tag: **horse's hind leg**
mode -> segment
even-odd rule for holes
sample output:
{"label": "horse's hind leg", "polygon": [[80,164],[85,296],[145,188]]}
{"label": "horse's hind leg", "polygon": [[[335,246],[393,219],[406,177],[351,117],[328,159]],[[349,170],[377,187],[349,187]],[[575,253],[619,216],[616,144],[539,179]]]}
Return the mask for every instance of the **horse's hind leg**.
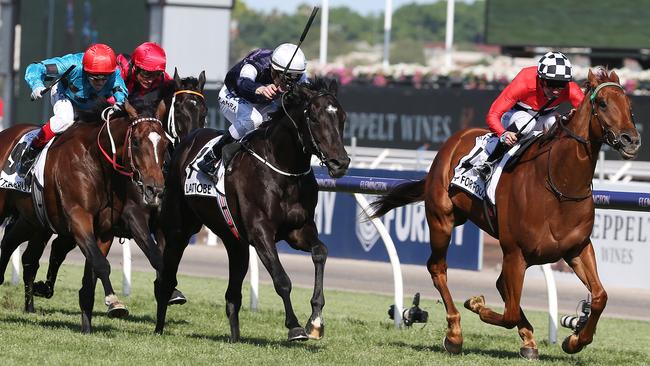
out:
{"label": "horse's hind leg", "polygon": [[425,203],[427,221],[430,231],[430,242],[431,254],[427,262],[427,268],[431,276],[433,284],[438,291],[442,299],[446,309],[447,329],[443,344],[446,351],[452,354],[458,354],[462,352],[463,337],[460,322],[460,314],[453,301],[447,282],[447,264],[446,260],[447,252],[454,224],[454,219],[452,211],[452,203],[445,194],[443,199],[433,199],[434,195],[427,195]]}
{"label": "horse's hind leg", "polygon": [[39,267],[39,260],[41,257],[48,240],[52,234],[48,229],[43,231],[35,232],[30,240],[22,257],[25,300],[24,312],[35,313],[33,297],[34,280]]}
{"label": "horse's hind leg", "polygon": [[226,302],[226,314],[229,320],[231,333],[230,342],[238,342],[240,339],[239,314],[242,302],[242,284],[248,270],[249,260],[249,245],[241,242],[232,236],[228,234],[228,238],[224,239],[224,244],[228,253],[229,263],[229,278],[228,285],[225,296]]}
{"label": "horse's hind leg", "polygon": [[572,258],[567,261],[574,271],[590,292],[592,297],[591,312],[585,325],[577,334],[572,334],[565,339],[562,344],[562,349],[569,354],[580,352],[584,347],[592,342],[593,338],[599,318],[606,305],[608,297],[600,281],[597,271],[596,261],[593,247],[590,241],[577,257]]}
{"label": "horse's hind leg", "polygon": [[52,243],[47,272],[46,281],[38,281],[34,283],[34,296],[48,298],[48,299],[52,297],[59,270],[68,253],[73,250],[76,246],[74,239],[70,237],[61,236],[57,236]]}
{"label": "horse's hind leg", "polygon": [[4,274],[13,253],[20,244],[30,239],[33,233],[33,228],[27,221],[19,217],[18,220],[9,225],[5,229],[4,236],[0,244],[0,284],[4,284]]}

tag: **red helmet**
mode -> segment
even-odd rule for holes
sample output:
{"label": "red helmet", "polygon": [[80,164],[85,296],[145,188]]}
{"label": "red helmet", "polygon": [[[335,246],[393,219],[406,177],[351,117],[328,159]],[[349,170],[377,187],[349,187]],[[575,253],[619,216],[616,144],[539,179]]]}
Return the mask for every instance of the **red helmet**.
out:
{"label": "red helmet", "polygon": [[161,71],[165,71],[166,67],[166,54],[162,47],[153,42],[145,42],[137,47],[132,54],[132,61],[135,66],[143,70],[152,72]]}
{"label": "red helmet", "polygon": [[117,66],[115,53],[110,47],[104,44],[94,44],[85,51],[82,62],[84,71],[93,74],[109,74],[114,72]]}

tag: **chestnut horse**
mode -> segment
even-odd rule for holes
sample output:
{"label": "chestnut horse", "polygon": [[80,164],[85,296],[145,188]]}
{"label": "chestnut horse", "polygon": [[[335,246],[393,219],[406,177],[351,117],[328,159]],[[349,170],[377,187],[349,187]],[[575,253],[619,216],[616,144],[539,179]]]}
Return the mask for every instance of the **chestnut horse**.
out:
{"label": "chestnut horse", "polygon": [[[205,73],[201,72],[198,78],[192,77],[181,78],[175,68],[171,93],[162,96],[168,106],[164,127],[168,137],[173,143],[168,145],[170,153],[175,144],[194,130],[205,127],[207,108],[203,91],[205,83]],[[155,233],[157,238],[161,236],[155,229],[150,228],[150,223],[155,224],[158,207],[152,209],[145,206],[139,196],[137,184],[131,184],[127,189],[127,199],[115,232],[116,236],[133,239],[147,257],[151,258],[150,250],[158,250],[161,256],[162,250],[154,240],[151,234]],[[33,291],[26,291],[25,310],[33,312],[33,299],[31,295],[49,298],[53,296],[54,288],[59,269],[68,253],[75,248],[75,241],[71,238],[59,236],[53,241],[49,262],[46,281],[39,281],[33,284]],[[170,304],[182,304],[186,302],[185,297],[179,292],[175,292],[170,299]],[[152,106],[146,105],[135,105],[135,109],[147,111]],[[25,285],[27,289],[31,288],[26,280]],[[164,240],[156,240],[163,244]],[[151,261],[152,266],[158,265]]]}
{"label": "chestnut horse", "polygon": [[[162,167],[168,142],[159,119],[165,112],[164,102],[160,104],[155,117],[140,117],[132,106],[126,103],[127,117],[115,118],[104,124],[77,122],[55,140],[49,150],[45,166],[44,203],[52,228],[62,237],[72,237],[86,258],[85,270],[78,301],[82,312],[82,332],[90,332],[96,280],[101,278],[106,296],[105,300],[111,317],[122,317],[129,313],[114,293],[110,280],[110,265],[105,257],[113,238],[113,227],[123,211],[128,186],[134,181],[139,188],[140,199],[149,207],[156,207],[161,203],[164,182]],[[10,216],[16,219],[8,226],[2,242],[3,262],[17,245],[26,240],[46,240],[51,234],[50,228],[41,224],[37,219],[30,194],[2,189],[0,193],[0,219]],[[0,156],[3,162],[21,135],[36,126],[17,125],[0,133]],[[31,276],[31,282],[38,266],[38,259],[42,253],[42,246],[33,245],[31,251],[29,245],[24,258],[28,256],[35,261],[24,267],[25,276]],[[162,256],[154,249],[150,261],[158,266]]]}
{"label": "chestnut horse", "polygon": [[[225,176],[226,199],[241,240],[230,229],[214,197],[184,196],[185,170],[203,146],[217,135],[216,131],[208,129],[198,130],[183,141],[175,151],[167,180],[161,218],[166,242],[163,257],[163,270],[155,285],[157,308],[156,333],[163,333],[167,308],[166,302],[177,283],[176,275],[181,258],[191,236],[205,225],[223,240],[229,259],[229,282],[226,294],[226,312],[230,325],[230,339],[234,342],[240,340],[239,317],[242,283],[247,272],[249,260],[249,244],[255,247],[262,262],[272,277],[276,292],[283,300],[285,311],[285,326],[289,329],[288,340],[297,340],[322,337],[324,329],[322,311],[324,304],[323,277],[328,248],[319,239],[314,217],[318,194],[318,187],[310,163],[312,155],[317,156],[334,178],[345,175],[350,161],[344,148],[342,136],[346,115],[335,96],[337,84],[319,79],[312,84],[296,87],[282,96],[283,108],[244,140],[244,150],[235,155]],[[293,309],[290,297],[291,282],[280,262],[275,244],[283,239],[293,248],[311,253],[315,269],[315,280],[313,296],[311,300],[312,312],[307,324],[307,332],[300,325]]]}
{"label": "chestnut horse", "polygon": [[487,232],[499,239],[503,254],[502,272],[495,284],[506,306],[502,315],[486,307],[483,296],[473,297],[465,302],[465,307],[479,315],[483,322],[511,329],[516,326],[523,343],[519,354],[528,359],[538,358],[537,344],[533,335],[533,328],[519,307],[525,271],[528,266],[554,262],[564,258],[592,294],[592,311],[584,327],[564,340],[561,348],[568,353],[576,353],[592,342],[597,323],[607,301],[607,295],[599,279],[593,247],[590,238],[594,222],[594,205],[591,194],[591,186],[599,151],[604,143],[617,150],[624,159],[635,158],[640,146],[640,136],[634,125],[630,102],[615,73],[600,67],[589,71],[585,97],[572,119],[565,123],[561,121],[543,138],[528,149],[514,168],[503,173],[496,191],[497,219],[497,233],[491,230],[480,201],[464,191],[450,186],[450,181],[461,158],[473,148],[476,137],[486,133],[483,129],[466,129],[455,134],[441,147],[425,179],[400,185],[387,195],[374,202],[374,217],[379,217],[394,208],[410,203],[424,200],[430,235],[431,256],[426,263],[434,285],[439,292],[446,307],[448,325],[443,345],[448,352],[455,354],[462,352],[463,339],[460,322],[460,314],[455,305],[447,285],[447,269],[446,256],[453,227],[469,219]]}

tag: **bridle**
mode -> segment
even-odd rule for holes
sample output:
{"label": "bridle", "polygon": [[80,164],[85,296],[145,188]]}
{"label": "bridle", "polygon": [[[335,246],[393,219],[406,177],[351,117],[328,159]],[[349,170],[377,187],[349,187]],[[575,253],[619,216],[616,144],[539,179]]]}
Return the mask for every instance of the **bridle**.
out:
{"label": "bridle", "polygon": [[[602,130],[602,136],[598,142],[603,142],[615,149],[618,149],[622,143],[616,136],[612,129],[602,118],[597,112],[596,104],[596,99],[599,91],[606,87],[617,87],[624,91],[624,89],[620,84],[613,82],[606,82],[598,85],[591,93],[589,97],[589,101],[591,106],[591,115],[590,120],[596,118]],[[553,144],[549,149],[549,161],[547,165],[548,169],[547,174],[547,181],[549,189],[557,196],[560,201],[581,201],[587,198],[591,197],[593,188],[591,183],[588,194],[581,196],[570,196],[561,192],[554,183],[551,176],[550,154]],[[558,123],[564,132],[570,137],[581,143],[588,148],[592,142],[578,135],[570,129],[569,129],[561,119]]]}
{"label": "bridle", "polygon": [[[302,148],[303,153],[308,154],[312,153],[318,157],[321,163],[321,167],[325,165],[327,158],[320,147],[320,143],[315,137],[310,126],[312,119],[311,120],[309,110],[315,99],[325,96],[333,96],[332,92],[322,91],[313,96],[306,102],[303,110],[303,114],[309,135],[311,149],[308,148],[304,141],[298,125],[287,109],[285,101],[285,98],[288,92],[282,93],[281,102],[283,110],[286,115],[290,120],[296,131],[299,143]],[[298,177],[306,175],[312,172],[311,164],[308,169],[299,173],[286,172],[276,167],[269,162],[268,159],[261,156],[254,151],[246,143],[241,143],[244,149],[255,158],[276,172],[282,175],[292,177]]]}
{"label": "bridle", "polygon": [[196,91],[187,89],[177,90],[179,91],[174,92],[171,102],[170,110],[169,110],[165,134],[174,147],[178,142],[179,138],[176,128],[175,113],[175,108],[176,96],[180,94],[189,94],[198,96],[204,100],[205,100],[205,96],[201,93]]}
{"label": "bridle", "polygon": [[[312,105],[315,99],[325,96],[333,96],[332,92],[322,91],[311,97],[304,106],[303,115],[305,119],[305,123],[309,136],[312,150],[311,152],[318,157],[321,163],[321,166],[324,166],[327,159],[320,146],[320,142],[315,137],[311,128],[310,108]],[[285,103],[285,97],[287,93],[284,93],[282,97],[282,106],[285,113],[291,121],[296,130],[300,144],[304,153],[309,153],[308,147],[304,142],[297,123],[288,112]]]}
{"label": "bridle", "polygon": [[[108,108],[102,114],[102,118],[105,122],[100,129],[97,135],[97,144],[102,154],[111,165],[116,172],[130,178],[143,192],[144,188],[144,184],[142,180],[142,174],[137,168],[134,163],[132,148],[132,141],[131,137],[133,128],[140,123],[145,122],[158,123],[162,128],[162,123],[159,119],[152,117],[147,117],[137,118],[130,122],[124,140],[122,156],[124,161],[128,161],[130,171],[127,171],[126,167],[117,162],[117,153],[115,143],[110,126],[112,111],[107,112]],[[101,134],[104,129],[107,131],[111,145],[111,155],[103,148],[100,142],[100,138]]]}

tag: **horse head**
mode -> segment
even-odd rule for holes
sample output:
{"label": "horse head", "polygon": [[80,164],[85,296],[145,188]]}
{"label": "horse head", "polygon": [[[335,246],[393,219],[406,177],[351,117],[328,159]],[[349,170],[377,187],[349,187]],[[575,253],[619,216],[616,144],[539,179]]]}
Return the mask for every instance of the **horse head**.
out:
{"label": "horse head", "polygon": [[175,68],[174,75],[174,91],[171,103],[170,111],[167,123],[167,131],[173,136],[175,140],[180,140],[196,129],[205,127],[207,114],[208,109],[205,102],[205,98],[203,93],[206,80],[205,75],[205,70],[201,72],[198,78],[192,77],[181,78]]}
{"label": "horse head", "polygon": [[127,102],[125,107],[129,120],[129,131],[125,140],[125,163],[130,164],[131,178],[139,188],[144,204],[155,209],[161,203],[164,186],[164,178],[162,169],[167,148],[169,143],[162,126],[161,120],[167,111],[164,101],[160,101],[154,113],[139,113]]}
{"label": "horse head", "polygon": [[640,135],[635,126],[631,109],[631,103],[619,81],[617,74],[613,71],[609,71],[603,67],[598,67],[593,70],[589,70],[588,77],[586,98],[588,98],[591,106],[590,134],[619,152],[624,159],[633,159],[638,153],[641,143]]}
{"label": "horse head", "polygon": [[[351,161],[343,145],[343,132],[347,115],[336,98],[337,85],[335,80],[316,79],[313,84],[298,85],[285,94],[302,108],[303,123],[297,127],[299,138],[307,152],[317,156],[323,165],[327,167],[329,175],[337,179],[345,174]],[[283,104],[285,99],[283,95]]]}

